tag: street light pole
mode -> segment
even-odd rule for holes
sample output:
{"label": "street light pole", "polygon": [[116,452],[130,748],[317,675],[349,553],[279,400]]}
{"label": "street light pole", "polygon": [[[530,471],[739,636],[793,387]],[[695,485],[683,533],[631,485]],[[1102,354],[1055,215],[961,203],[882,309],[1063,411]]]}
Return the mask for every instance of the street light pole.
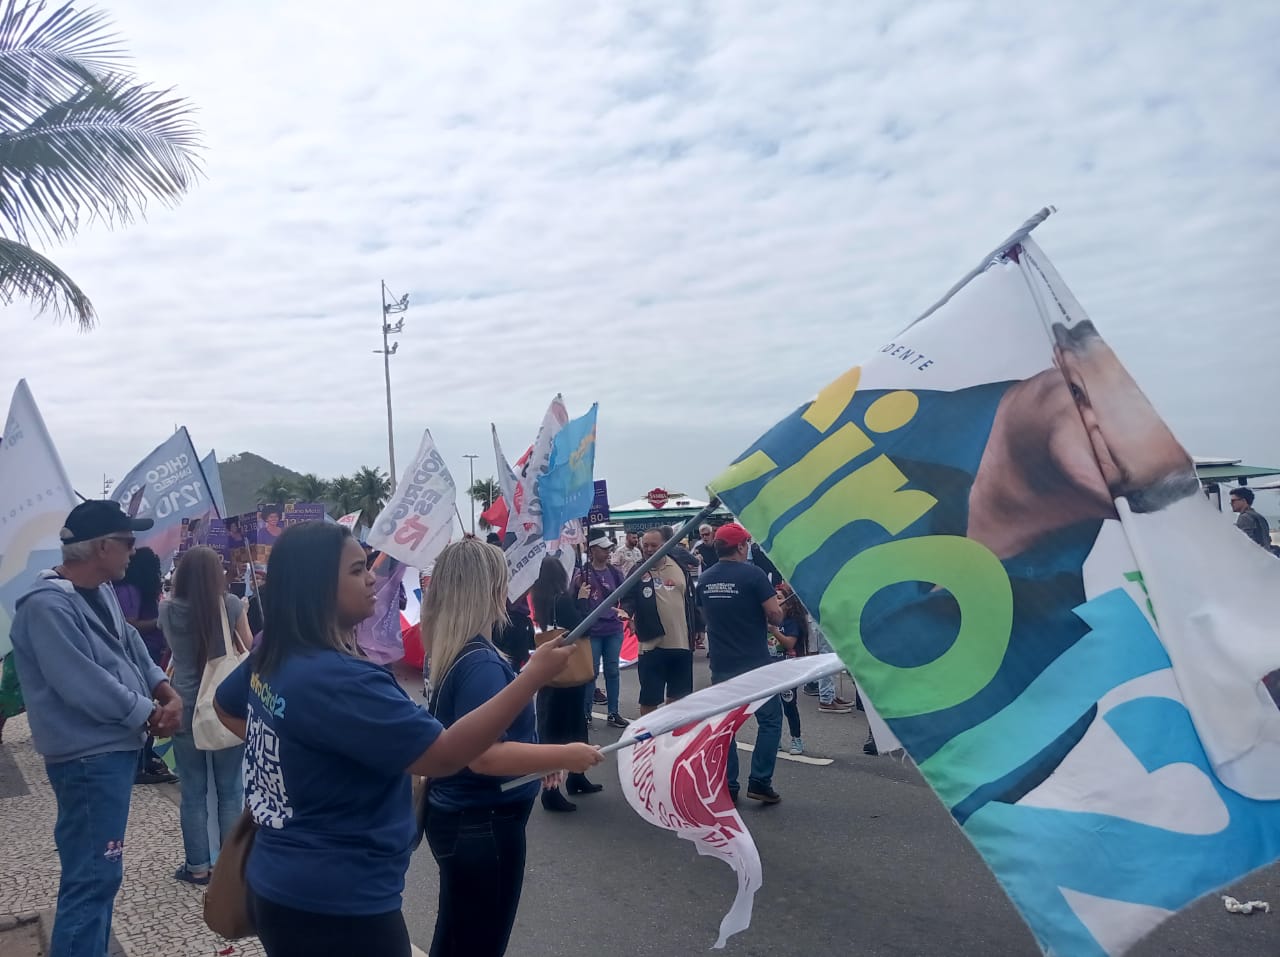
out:
{"label": "street light pole", "polygon": [[474,489],[475,485],[474,474],[474,461],[478,456],[475,454],[467,454],[463,456],[469,460],[470,478],[470,484],[468,488],[468,493],[471,503],[471,531],[473,538],[476,533],[476,522]]}
{"label": "street light pole", "polygon": [[395,459],[392,404],[389,359],[398,350],[398,341],[389,345],[389,335],[401,333],[405,324],[402,316],[393,327],[389,321],[388,315],[402,313],[408,308],[408,293],[397,300],[389,300],[387,286],[384,279],[381,284],[382,306],[381,328],[384,347],[380,350],[373,350],[375,354],[380,352],[384,358],[384,375],[385,379],[390,482],[392,493],[395,489],[397,478]]}

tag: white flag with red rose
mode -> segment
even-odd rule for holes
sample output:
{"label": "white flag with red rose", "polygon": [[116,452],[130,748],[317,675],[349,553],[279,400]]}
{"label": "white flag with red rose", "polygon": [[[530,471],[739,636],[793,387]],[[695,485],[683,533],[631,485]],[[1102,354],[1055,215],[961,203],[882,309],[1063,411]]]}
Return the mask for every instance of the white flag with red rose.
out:
{"label": "white flag with red rose", "polygon": [[746,929],[750,925],[754,895],[763,883],[761,859],[755,844],[729,794],[726,777],[726,763],[734,734],[763,701],[775,694],[844,669],[834,653],[774,662],[697,692],[633,721],[626,734],[639,740],[635,746],[617,751],[620,786],[627,800],[642,818],[695,844],[698,853],[723,859],[737,873],[738,889],[735,900],[721,922],[715,948],[723,948],[729,936]]}

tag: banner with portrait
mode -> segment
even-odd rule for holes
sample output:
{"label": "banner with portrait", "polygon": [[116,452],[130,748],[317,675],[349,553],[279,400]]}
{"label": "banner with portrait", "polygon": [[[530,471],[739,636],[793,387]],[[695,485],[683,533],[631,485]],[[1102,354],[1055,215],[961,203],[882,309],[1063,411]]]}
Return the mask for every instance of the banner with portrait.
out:
{"label": "banner with portrait", "polygon": [[1280,857],[1280,642],[1280,563],[1233,528],[1201,495],[1193,463],[1034,242],[1022,237],[864,364],[851,369],[759,439],[710,487],[752,533],[813,613],[870,701],[991,868],[1047,952],[1116,956],[1190,901]]}

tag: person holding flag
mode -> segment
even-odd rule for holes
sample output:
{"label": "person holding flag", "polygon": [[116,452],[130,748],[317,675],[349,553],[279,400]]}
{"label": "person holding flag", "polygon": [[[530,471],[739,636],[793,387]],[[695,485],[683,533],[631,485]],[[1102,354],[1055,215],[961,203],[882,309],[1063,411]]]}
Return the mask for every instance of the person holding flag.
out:
{"label": "person holding flag", "polygon": [[[766,574],[747,559],[752,537],[745,527],[735,522],[721,526],[714,535],[718,559],[716,565],[702,573],[697,582],[697,594],[707,621],[709,658],[713,685],[771,662],[768,644],[769,626],[781,626],[784,616],[776,593]],[[771,785],[782,728],[782,704],[776,695],[758,707],[754,715],[758,726],[746,796],[767,804],[779,803],[781,798]],[[726,769],[729,793],[736,803],[739,792],[739,765],[736,742],[729,747]]]}
{"label": "person holding flag", "polygon": [[[499,957],[505,952],[520,901],[526,858],[525,829],[539,785],[537,781],[504,791],[501,784],[512,778],[556,766],[579,774],[601,762],[600,751],[585,742],[538,744],[534,709],[530,701],[515,717],[499,740],[454,773],[438,776],[431,782],[425,826],[428,843],[440,869],[439,902],[431,954],[435,957]],[[541,669],[548,654],[563,655],[572,647],[549,644],[534,653],[519,678],[488,637],[506,619],[507,565],[501,550],[471,537],[447,546],[438,557],[423,608],[423,630],[431,636],[434,687],[429,709],[446,728],[455,727],[504,694],[528,673]]]}

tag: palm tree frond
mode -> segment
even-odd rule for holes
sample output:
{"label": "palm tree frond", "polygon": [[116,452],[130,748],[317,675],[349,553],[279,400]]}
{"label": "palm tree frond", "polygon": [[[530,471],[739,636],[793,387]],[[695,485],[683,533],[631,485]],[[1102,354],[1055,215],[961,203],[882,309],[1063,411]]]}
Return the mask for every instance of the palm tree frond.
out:
{"label": "palm tree frond", "polygon": [[51,261],[23,244],[0,237],[0,302],[10,305],[17,297],[33,301],[41,312],[51,307],[59,319],[71,318],[84,330],[91,328],[95,319],[95,312],[89,299],[73,280]]}
{"label": "palm tree frond", "polygon": [[46,109],[21,130],[0,133],[0,216],[7,220],[18,239],[25,240],[30,229],[60,241],[73,234],[83,213],[115,224],[126,223],[141,215],[151,197],[171,205],[185,192],[200,173],[198,131],[190,119],[192,107],[189,101],[118,75],[90,83],[69,98]]}
{"label": "palm tree frond", "polygon": [[284,476],[277,473],[270,476],[256,492],[262,504],[283,504],[293,499],[293,493],[289,482]]}
{"label": "palm tree frond", "polygon": [[321,502],[327,500],[330,494],[330,483],[322,479],[313,473],[307,473],[293,481],[292,489],[299,502]]}
{"label": "palm tree frond", "polygon": [[356,507],[362,511],[362,521],[367,525],[371,525],[383,508],[391,492],[390,478],[378,468],[363,466],[353,476],[357,498]]}
{"label": "palm tree frond", "polygon": [[79,10],[68,2],[44,17],[46,5],[42,0],[5,0],[0,6],[0,124],[6,128],[21,127],[49,103],[60,101],[86,83],[123,70],[127,62],[120,39],[110,28],[110,21],[106,13],[94,9]]}

